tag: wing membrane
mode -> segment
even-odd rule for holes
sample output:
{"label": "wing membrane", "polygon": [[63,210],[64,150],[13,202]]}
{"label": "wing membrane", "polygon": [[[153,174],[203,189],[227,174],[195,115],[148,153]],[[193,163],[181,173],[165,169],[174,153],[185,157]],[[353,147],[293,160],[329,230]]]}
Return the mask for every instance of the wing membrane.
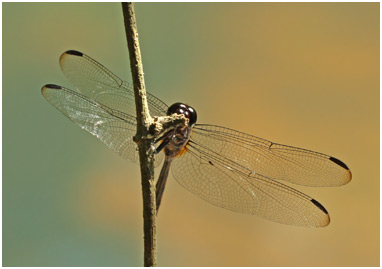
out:
{"label": "wing membrane", "polygon": [[[76,124],[97,137],[110,148],[124,158],[137,163],[139,160],[136,143],[132,139],[136,131],[136,117],[99,103],[75,91],[56,85],[45,85],[42,89],[42,93],[49,103],[50,103]],[[157,154],[155,164],[159,165],[163,158],[163,154]]]}
{"label": "wing membrane", "polygon": [[323,227],[329,224],[330,220],[329,216],[324,207],[315,200],[308,196],[292,188],[244,168],[207,147],[191,142],[188,146],[188,152],[174,159],[172,166],[172,173],[175,179],[185,188],[210,203],[229,210],[260,216],[269,220],[281,223],[301,226],[314,227]]}
{"label": "wing membrane", "polygon": [[[121,79],[101,64],[85,54],[77,51],[69,50],[61,55],[60,60],[60,65],[63,72],[70,82],[74,84],[78,92],[92,100],[130,115],[135,116],[136,114],[133,88],[131,84]],[[162,116],[166,114],[168,108],[166,104],[151,94],[147,93],[147,98],[150,112],[152,116]]]}
{"label": "wing membrane", "polygon": [[297,184],[309,186],[339,186],[348,183],[351,179],[351,173],[348,167],[339,160],[331,156],[299,148],[278,144],[247,134],[223,127],[212,125],[199,125],[194,126],[191,136],[191,140],[204,147],[209,147],[224,158],[230,159],[255,173],[274,179],[283,180]]}

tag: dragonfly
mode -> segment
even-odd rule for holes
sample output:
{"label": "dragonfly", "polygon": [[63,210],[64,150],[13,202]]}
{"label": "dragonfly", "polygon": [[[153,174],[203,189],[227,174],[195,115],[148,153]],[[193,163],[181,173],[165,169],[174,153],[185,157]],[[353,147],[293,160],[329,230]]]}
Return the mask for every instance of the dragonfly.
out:
{"label": "dragonfly", "polygon": [[[184,103],[176,103],[169,106],[153,95],[147,92],[147,99],[150,113],[155,116],[182,114],[189,120],[187,125],[171,129],[155,141],[156,151],[154,163],[156,167],[163,164],[156,186],[157,208],[158,210],[170,170],[177,182],[186,189],[212,204],[232,211],[255,215],[276,222],[284,224],[309,227],[326,227],[330,222],[329,213],[320,202],[286,184],[293,184],[316,187],[332,187],[347,184],[352,178],[351,171],[345,163],[332,156],[296,147],[279,144],[248,134],[225,127],[208,124],[197,124],[197,115],[194,108]],[[121,79],[101,64],[84,53],[69,49],[61,55],[59,62],[64,75],[77,88],[73,90],[53,84],[44,85],[41,91],[46,100],[77,125],[95,136],[122,157],[135,163],[139,161],[137,146],[133,140],[136,130],[136,115],[133,85]]]}

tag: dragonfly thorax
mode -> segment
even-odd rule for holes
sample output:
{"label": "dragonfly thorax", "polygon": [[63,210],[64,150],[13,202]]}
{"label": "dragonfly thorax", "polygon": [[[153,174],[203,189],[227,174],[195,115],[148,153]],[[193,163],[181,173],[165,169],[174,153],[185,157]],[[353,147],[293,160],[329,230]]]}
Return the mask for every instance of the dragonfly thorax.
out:
{"label": "dragonfly thorax", "polygon": [[174,157],[178,155],[183,152],[190,138],[191,131],[192,127],[187,126],[183,126],[177,128],[168,134],[167,138],[164,139],[168,141],[168,142],[165,148],[165,154],[168,156]]}

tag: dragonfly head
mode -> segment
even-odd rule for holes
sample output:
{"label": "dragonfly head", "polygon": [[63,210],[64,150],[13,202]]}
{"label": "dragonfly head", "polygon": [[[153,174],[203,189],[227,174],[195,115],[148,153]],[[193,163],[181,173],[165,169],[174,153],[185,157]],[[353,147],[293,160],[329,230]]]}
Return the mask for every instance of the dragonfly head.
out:
{"label": "dragonfly head", "polygon": [[194,108],[185,104],[178,102],[180,103],[176,103],[170,106],[167,111],[167,115],[171,115],[175,113],[177,114],[181,114],[185,115],[185,117],[189,119],[189,121],[188,125],[191,127],[196,123],[197,119],[197,114]]}

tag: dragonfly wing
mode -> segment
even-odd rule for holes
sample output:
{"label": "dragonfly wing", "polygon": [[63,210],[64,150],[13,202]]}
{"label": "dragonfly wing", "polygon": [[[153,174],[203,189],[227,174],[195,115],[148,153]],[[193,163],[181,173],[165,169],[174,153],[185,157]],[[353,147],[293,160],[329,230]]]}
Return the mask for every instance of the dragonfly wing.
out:
{"label": "dragonfly wing", "polygon": [[323,227],[328,225],[330,221],[328,213],[322,205],[310,197],[292,188],[261,175],[253,173],[249,170],[239,166],[213,151],[205,149],[197,144],[192,143],[187,146],[187,152],[175,158],[172,164],[172,173],[175,179],[185,188],[210,203],[226,209],[238,212],[256,215],[272,221],[286,224],[311,227]]}
{"label": "dragonfly wing", "polygon": [[203,125],[197,124],[193,129],[190,139],[201,147],[206,148],[213,148],[216,153],[241,165],[253,172],[271,178],[308,186],[338,186],[346,184],[351,180],[351,173],[348,167],[341,161],[331,156],[299,148],[278,144],[247,134],[223,127],[212,125]]}
{"label": "dragonfly wing", "polygon": [[[101,64],[85,54],[73,50],[69,50],[61,55],[60,60],[60,65],[63,72],[70,82],[76,86],[76,90],[83,95],[101,104],[120,111],[127,114],[135,116],[136,112],[133,86],[127,82],[121,79]],[[147,93],[147,98],[150,112],[152,116],[162,116],[166,114],[168,108],[166,104],[151,94]]]}
{"label": "dragonfly wing", "polygon": [[[136,132],[136,117],[99,103],[75,91],[59,86],[58,85],[45,85],[42,89],[42,93],[49,103],[55,107],[71,120],[79,126],[97,137],[110,148],[124,158],[134,162],[139,162],[137,146],[133,139]],[[163,154],[156,155],[155,165],[159,165],[163,159]]]}

